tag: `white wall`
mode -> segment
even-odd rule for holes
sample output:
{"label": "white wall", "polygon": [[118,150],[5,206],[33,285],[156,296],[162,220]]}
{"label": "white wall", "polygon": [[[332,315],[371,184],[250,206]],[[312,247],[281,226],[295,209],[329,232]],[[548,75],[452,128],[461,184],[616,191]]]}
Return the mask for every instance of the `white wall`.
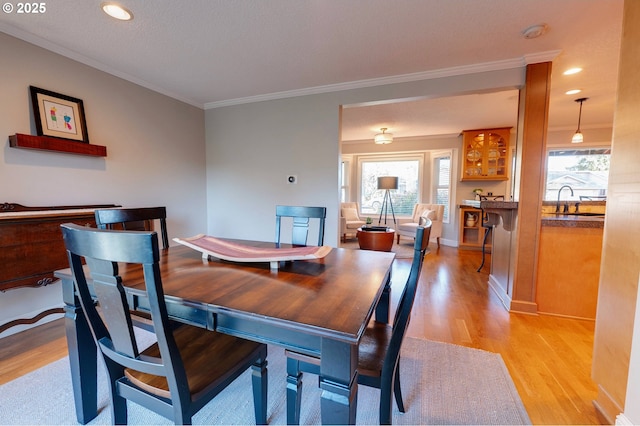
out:
{"label": "white wall", "polygon": [[[206,232],[206,184],[204,111],[6,35],[0,32],[0,49],[2,60],[0,71],[0,133],[3,143],[0,153],[0,203],[11,202],[32,206],[114,203],[130,207],[166,205],[168,215],[169,238]],[[8,136],[17,133],[36,134],[29,91],[31,85],[81,99],[84,103],[90,143],[107,146],[107,157],[102,158],[10,148]],[[0,324],[40,312],[48,307],[61,306],[60,286],[55,284],[45,288],[11,290],[0,294]],[[18,331],[21,327],[13,327],[2,336]]]}
{"label": "white wall", "polygon": [[[211,109],[205,112],[207,151],[208,232],[213,235],[271,241],[274,237],[274,212],[276,204],[319,205],[328,207],[325,244],[337,246],[338,238],[339,173],[340,153],[340,121],[339,110],[341,105],[424,96],[441,96],[482,91],[519,88],[524,83],[524,68],[500,71],[351,90]],[[298,175],[299,184],[288,185],[284,178],[289,173]]]}

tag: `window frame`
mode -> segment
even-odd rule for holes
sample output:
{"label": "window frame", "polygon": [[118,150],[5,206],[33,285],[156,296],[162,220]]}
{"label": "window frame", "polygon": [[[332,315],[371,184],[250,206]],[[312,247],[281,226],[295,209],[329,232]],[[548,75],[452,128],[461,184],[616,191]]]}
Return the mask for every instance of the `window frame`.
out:
{"label": "window frame", "polygon": [[348,202],[350,192],[351,188],[350,181],[351,183],[351,173],[352,157],[343,157],[340,164],[340,202]]}
{"label": "window frame", "polygon": [[[609,152],[594,153],[590,155],[609,155],[609,162],[610,160],[612,146],[586,146],[582,147],[570,146],[554,146],[552,147],[547,147],[545,155],[545,163],[544,184],[542,198],[543,201],[557,201],[557,196],[552,192],[550,193],[548,188],[549,182],[549,176],[550,170],[549,165],[549,161],[552,152],[559,151],[573,151],[577,152],[582,151],[607,151]],[[606,197],[608,185],[600,191],[604,190],[605,196]],[[579,194],[575,194],[574,198],[579,200]],[[579,188],[571,187],[575,191],[579,191]],[[551,198],[547,198],[547,194],[551,194]],[[608,180],[608,174],[607,176],[607,182]]]}
{"label": "window frame", "polygon": [[438,185],[439,179],[439,168],[435,165],[439,163],[440,159],[445,158],[449,158],[449,180],[447,190],[448,188],[448,201],[445,205],[445,213],[443,219],[443,223],[450,223],[451,219],[451,207],[453,196],[454,156],[453,150],[444,150],[440,151],[435,151],[431,153],[431,167],[432,171],[431,190],[430,198],[433,204],[437,204],[436,194],[438,189],[442,187]]}
{"label": "window frame", "polygon": [[[361,204],[362,196],[362,164],[366,162],[405,161],[418,161],[417,194],[417,203],[422,202],[424,169],[425,159],[425,153],[401,153],[397,154],[370,154],[358,156],[357,163],[357,169],[356,180],[357,184],[356,197],[358,201],[359,210],[358,214],[365,216],[371,213],[363,213]],[[411,218],[411,212],[407,215],[396,214],[396,218]]]}

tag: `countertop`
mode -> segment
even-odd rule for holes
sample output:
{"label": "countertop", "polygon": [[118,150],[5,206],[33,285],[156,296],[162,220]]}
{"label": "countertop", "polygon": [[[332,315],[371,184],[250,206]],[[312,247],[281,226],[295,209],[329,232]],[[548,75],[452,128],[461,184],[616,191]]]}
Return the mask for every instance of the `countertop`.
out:
{"label": "countertop", "polygon": [[492,201],[489,200],[480,202],[480,207],[486,210],[487,209],[518,209],[518,201]]}
{"label": "countertop", "polygon": [[577,228],[604,228],[604,216],[587,216],[567,215],[551,213],[552,214],[542,214],[541,223],[542,226]]}

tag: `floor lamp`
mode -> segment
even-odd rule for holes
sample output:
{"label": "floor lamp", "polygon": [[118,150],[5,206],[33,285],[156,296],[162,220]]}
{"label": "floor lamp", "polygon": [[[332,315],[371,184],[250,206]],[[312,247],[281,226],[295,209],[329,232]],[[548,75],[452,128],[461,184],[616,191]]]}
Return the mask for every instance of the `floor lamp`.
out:
{"label": "floor lamp", "polygon": [[381,224],[383,212],[384,212],[384,224],[387,225],[387,216],[388,210],[390,207],[392,215],[394,224],[396,224],[396,220],[390,195],[390,190],[398,190],[398,177],[394,176],[383,176],[377,178],[377,185],[378,189],[385,190],[385,193],[378,223],[379,226]]}

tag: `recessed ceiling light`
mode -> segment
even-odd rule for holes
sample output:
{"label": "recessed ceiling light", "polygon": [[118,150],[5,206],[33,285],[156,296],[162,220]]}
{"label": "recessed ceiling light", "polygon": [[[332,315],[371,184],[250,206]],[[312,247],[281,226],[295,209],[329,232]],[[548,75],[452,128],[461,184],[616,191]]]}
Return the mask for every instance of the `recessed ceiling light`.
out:
{"label": "recessed ceiling light", "polygon": [[573,95],[581,92],[581,89],[574,89],[572,90],[566,91],[565,94],[569,95]]}
{"label": "recessed ceiling light", "polygon": [[128,21],[133,19],[133,15],[130,11],[123,7],[115,3],[106,2],[101,5],[104,12],[110,16],[114,18],[119,20]]}
{"label": "recessed ceiling light", "polygon": [[582,71],[582,68],[577,67],[575,68],[571,68],[567,70],[562,74],[564,75],[570,75],[578,73]]}

